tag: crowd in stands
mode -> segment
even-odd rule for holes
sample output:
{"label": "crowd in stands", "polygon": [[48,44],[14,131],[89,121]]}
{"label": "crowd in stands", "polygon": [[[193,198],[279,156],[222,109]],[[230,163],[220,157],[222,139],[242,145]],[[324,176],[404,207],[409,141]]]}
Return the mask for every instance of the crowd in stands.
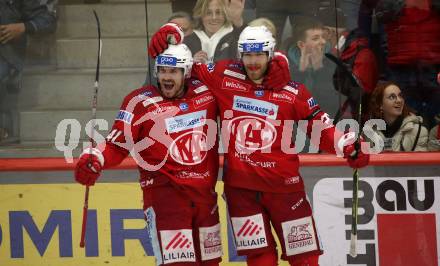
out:
{"label": "crowd in stands", "polygon": [[[406,151],[440,150],[440,39],[440,0],[359,0],[355,1],[341,0],[330,1],[320,0],[297,1],[281,0],[170,0],[173,14],[167,21],[178,24],[185,33],[184,43],[191,49],[195,62],[212,63],[222,59],[237,57],[237,38],[246,25],[265,25],[273,34],[277,42],[277,48],[286,54],[289,60],[291,75],[294,80],[305,84],[322,108],[334,118],[335,123],[344,118],[360,119],[363,123],[369,119],[383,119],[388,127],[384,130],[375,129],[384,140],[385,150]],[[56,25],[56,15],[38,1],[12,1],[0,0],[1,9],[0,24],[0,96],[16,91],[19,87],[25,53],[27,35],[54,32]],[[9,137],[7,110],[0,108],[0,143]],[[340,59],[345,69],[329,59],[329,54]],[[362,113],[358,114],[360,102],[362,106]],[[357,78],[355,83],[351,77],[351,73]],[[13,9],[20,13],[5,12]]]}
{"label": "crowd in stands", "polygon": [[[315,0],[307,1],[265,0],[195,0],[193,1],[173,1],[173,12],[178,15],[184,10],[192,19],[193,33],[187,36],[185,42],[193,52],[195,61],[205,63],[214,63],[218,60],[236,56],[236,41],[243,27],[247,25],[264,25],[271,30],[277,42],[278,49],[285,53],[289,59],[291,75],[294,80],[305,84],[321,107],[334,118],[335,123],[344,118],[360,119],[362,124],[371,119],[383,119],[386,125],[385,130],[373,129],[383,141],[385,151],[440,151],[440,131],[438,125],[440,121],[440,1],[434,0],[413,1],[371,0],[347,1],[342,0],[334,1]],[[338,67],[326,54],[339,58],[346,68]],[[362,103],[362,114],[359,114],[359,103]],[[353,73],[356,82],[349,76]]]}
{"label": "crowd in stands", "polygon": [[18,118],[17,102],[12,103],[8,102],[8,94],[17,95],[22,85],[22,75],[25,62],[26,52],[29,35],[41,35],[55,32],[57,22],[55,12],[53,8],[54,1],[26,0],[8,1],[10,0],[0,0],[0,143],[15,140],[17,134],[16,130]]}

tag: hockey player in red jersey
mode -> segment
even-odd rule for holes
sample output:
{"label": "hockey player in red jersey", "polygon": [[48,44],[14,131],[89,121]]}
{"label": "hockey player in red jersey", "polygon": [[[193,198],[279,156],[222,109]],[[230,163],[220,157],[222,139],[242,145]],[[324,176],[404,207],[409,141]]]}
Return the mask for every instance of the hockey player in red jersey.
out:
{"label": "hockey player in red jersey", "polygon": [[[194,75],[207,84],[216,98],[220,111],[223,144],[225,148],[224,188],[238,255],[247,255],[247,264],[253,266],[261,265],[270,266],[278,264],[276,245],[271,230],[272,225],[280,241],[282,249],[282,259],[295,266],[318,266],[318,258],[322,253],[310,205],[306,197],[303,180],[299,172],[299,160],[296,152],[290,148],[293,144],[291,135],[293,123],[304,119],[307,123],[307,132],[309,136],[319,133],[316,143],[321,150],[342,155],[347,159],[350,166],[354,168],[365,167],[368,163],[370,156],[355,148],[355,134],[343,134],[336,131],[329,116],[320,110],[319,106],[303,85],[285,78],[284,73],[288,71],[284,56],[274,53],[275,41],[270,32],[264,27],[246,27],[240,35],[238,43],[238,60],[227,60],[218,62],[214,67],[201,64],[194,65],[192,70]],[[150,55],[154,56],[166,47],[170,36],[180,42],[179,35],[173,26],[165,25],[152,38],[149,48]]]}
{"label": "hockey player in red jersey", "polygon": [[75,170],[75,179],[83,185],[94,185],[102,170],[119,164],[130,152],[138,164],[140,173],[140,185],[143,192],[144,211],[157,265],[195,265],[212,266],[219,265],[222,253],[219,218],[217,209],[215,187],[218,170],[218,156],[216,140],[217,134],[217,107],[214,96],[202,82],[190,77],[192,65],[192,54],[185,44],[169,46],[162,54],[157,57],[155,65],[159,86],[145,86],[130,93],[124,100],[110,133],[105,142],[92,149],[86,149],[80,157]]}

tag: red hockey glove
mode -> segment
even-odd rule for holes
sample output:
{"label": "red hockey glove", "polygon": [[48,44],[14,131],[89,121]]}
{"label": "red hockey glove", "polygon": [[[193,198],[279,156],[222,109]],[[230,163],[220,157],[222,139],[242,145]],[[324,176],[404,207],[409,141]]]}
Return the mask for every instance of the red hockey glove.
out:
{"label": "red hockey glove", "polygon": [[337,147],[337,151],[338,155],[342,151],[344,158],[346,158],[348,163],[351,168],[361,168],[367,166],[369,163],[370,155],[363,153],[361,149],[361,145],[363,141],[361,137],[360,141],[356,140],[356,135],[354,132],[350,132],[340,136],[342,137],[338,140]]}
{"label": "red hockey glove", "polygon": [[368,165],[369,164],[370,156],[369,154],[366,154],[362,152],[361,147],[360,149],[361,143],[359,142],[355,142],[357,143],[354,143],[344,147],[343,151],[344,155],[344,158],[346,158],[348,163],[351,168],[362,168]]}
{"label": "red hockey glove", "polygon": [[83,152],[78,161],[75,170],[75,179],[79,184],[90,186],[94,185],[100,174],[102,170],[102,166],[104,165],[104,158],[102,154],[99,150],[94,148],[92,149],[88,148]]}
{"label": "red hockey glove", "polygon": [[264,87],[270,89],[282,89],[291,79],[288,59],[283,53],[279,52],[275,52],[273,57],[269,64],[268,70],[263,82]]}
{"label": "red hockey glove", "polygon": [[171,23],[167,23],[160,28],[153,36],[150,41],[148,49],[149,55],[153,58],[162,53],[168,46],[168,44],[180,44],[183,40],[184,34],[181,28],[177,24]]}

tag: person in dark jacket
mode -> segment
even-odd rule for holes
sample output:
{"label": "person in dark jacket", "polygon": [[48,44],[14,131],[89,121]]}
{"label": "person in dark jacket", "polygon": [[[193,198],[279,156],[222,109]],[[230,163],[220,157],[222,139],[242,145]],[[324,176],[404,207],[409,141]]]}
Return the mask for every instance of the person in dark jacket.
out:
{"label": "person in dark jacket", "polygon": [[[337,115],[335,117],[335,124],[342,118],[349,118],[358,119],[359,107],[359,101],[362,100],[362,114],[361,121],[362,125],[367,120],[369,98],[376,85],[379,78],[379,71],[376,57],[372,50],[368,47],[368,39],[364,33],[358,29],[353,29],[347,36],[342,46],[342,50],[340,53],[340,59],[354,75],[362,88],[358,87],[358,84],[354,84],[346,72],[338,66],[333,75],[333,84],[335,89],[347,97],[347,99],[339,110]],[[350,114],[346,111],[349,106],[350,108]]]}
{"label": "person in dark jacket", "polygon": [[[28,34],[36,34],[51,33],[56,30],[56,17],[54,12],[50,12],[45,4],[41,4],[39,0],[0,0],[0,100],[3,101],[7,92],[12,93],[16,93],[20,87],[21,79],[21,74],[23,69],[26,52],[27,38]],[[12,126],[12,118],[11,110],[2,110],[5,104],[0,101],[0,112],[1,116],[0,127],[0,141],[4,140],[10,133]]]}

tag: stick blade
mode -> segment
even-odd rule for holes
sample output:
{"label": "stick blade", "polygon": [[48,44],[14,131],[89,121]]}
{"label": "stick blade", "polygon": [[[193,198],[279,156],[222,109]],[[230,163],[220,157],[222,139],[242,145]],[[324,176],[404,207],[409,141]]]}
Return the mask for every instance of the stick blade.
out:
{"label": "stick blade", "polygon": [[351,235],[350,246],[350,250],[349,252],[350,256],[355,257],[357,256],[357,235],[356,235],[352,233]]}

